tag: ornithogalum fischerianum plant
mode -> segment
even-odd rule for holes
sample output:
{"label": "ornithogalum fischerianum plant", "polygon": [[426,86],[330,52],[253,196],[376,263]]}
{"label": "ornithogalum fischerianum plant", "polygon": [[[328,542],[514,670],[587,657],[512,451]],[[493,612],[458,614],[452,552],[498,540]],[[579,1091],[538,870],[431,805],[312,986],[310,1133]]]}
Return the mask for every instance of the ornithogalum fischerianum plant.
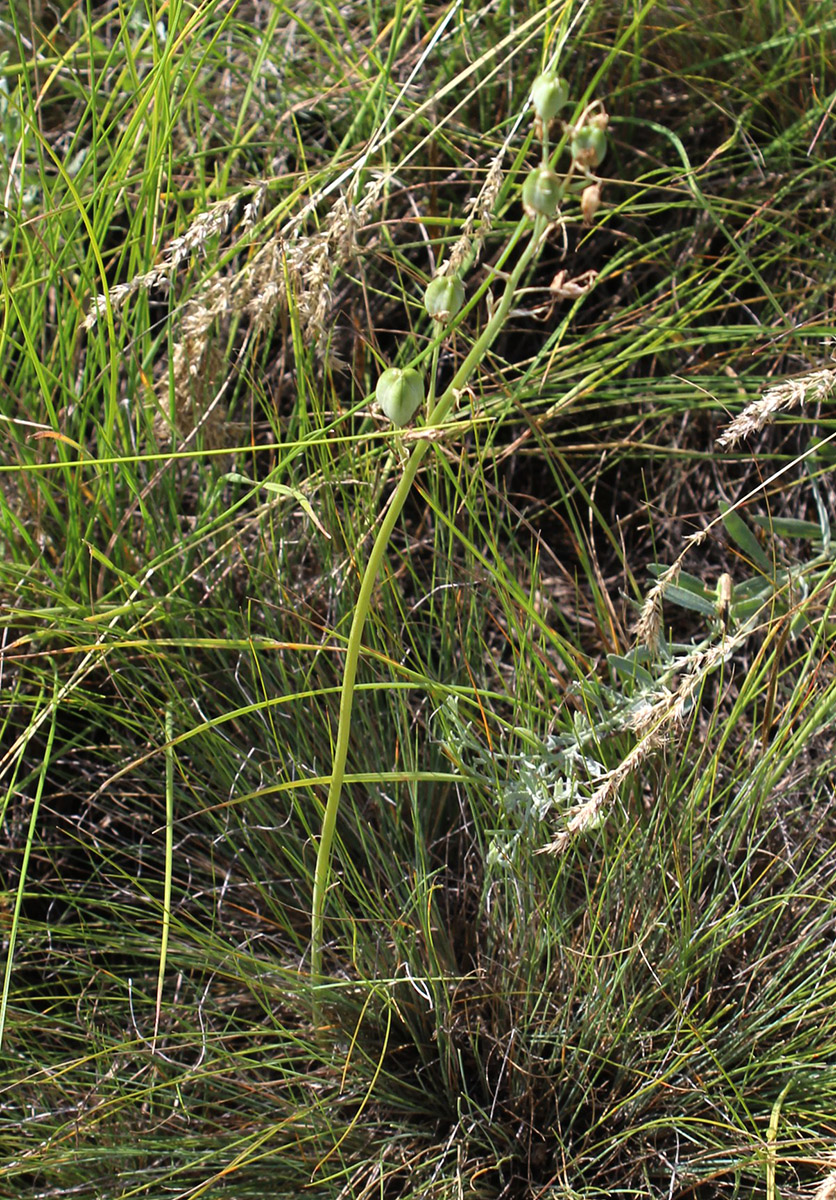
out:
{"label": "ornithogalum fischerianum plant", "polygon": [[[548,70],[535,79],[531,94],[536,132],[542,148],[541,159],[522,184],[523,214],[496,263],[493,274],[505,282],[501,298],[491,309],[487,323],[440,396],[435,394],[439,351],[465,309],[466,291],[461,275],[469,256],[471,227],[425,289],[424,306],[433,339],[429,372],[413,364],[389,367],[381,373],[376,389],[377,406],[385,418],[398,430],[417,418],[428,431],[402,438],[402,474],[381,521],[362,576],[345,655],[338,726],[327,798],[318,847],[312,906],[311,970],[317,996],[322,994],[322,966],[325,898],[330,877],[332,848],[348,756],[356,675],[365,623],[369,613],[376,582],[388,544],[424,458],[433,443],[434,432],[448,420],[456,402],[506,323],[522,279],[535,261],[576,175],[580,173],[586,186],[597,186],[600,203],[600,183],[591,179],[591,167],[600,162],[606,150],[606,115],[599,103],[586,108],[577,124],[563,129],[571,140],[572,160],[566,174],[559,176],[549,160],[549,129],[568,100],[568,84]],[[484,187],[498,194],[501,175],[497,161]],[[506,273],[503,269],[516,254],[514,266]],[[319,1020],[320,1006],[317,1000],[315,1016]]]}

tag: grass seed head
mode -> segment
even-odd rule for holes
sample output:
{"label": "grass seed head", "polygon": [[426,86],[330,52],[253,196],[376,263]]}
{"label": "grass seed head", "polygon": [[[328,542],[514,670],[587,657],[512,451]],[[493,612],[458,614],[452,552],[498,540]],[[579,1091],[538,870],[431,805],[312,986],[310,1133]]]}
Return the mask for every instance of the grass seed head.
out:
{"label": "grass seed head", "polygon": [[836,1171],[832,1171],[830,1175],[821,1182],[814,1195],[813,1200],[836,1200]]}
{"label": "grass seed head", "polygon": [[821,368],[788,380],[767,389],[759,398],[751,403],[732,421],[718,438],[716,444],[720,450],[732,449],[741,441],[772,423],[778,413],[789,411],[806,403],[825,400],[836,386],[836,371],[829,368]]}

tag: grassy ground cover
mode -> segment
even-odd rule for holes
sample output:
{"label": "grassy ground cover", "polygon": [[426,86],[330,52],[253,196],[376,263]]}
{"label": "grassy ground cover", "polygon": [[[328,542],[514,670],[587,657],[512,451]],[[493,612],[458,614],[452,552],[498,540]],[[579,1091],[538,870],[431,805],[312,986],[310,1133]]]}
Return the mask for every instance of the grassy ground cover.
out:
{"label": "grassy ground cover", "polygon": [[[219,0],[102,4],[13,0],[0,17],[0,753],[2,988],[0,999],[0,1197],[324,1197],[338,1200],[836,1196],[836,860],[834,609],[833,226],[836,15],[830,3],[565,0],[561,3]],[[533,79],[548,65],[567,79],[569,102],[548,130],[550,162],[567,183],[557,221],[527,219],[520,188],[542,153],[530,101]],[[389,367],[416,368],[447,406],[396,429],[375,404],[377,378]],[[462,277],[465,305],[448,327],[428,318],[421,297],[441,268]],[[606,112],[607,157],[570,171],[572,129]],[[368,596],[348,723],[345,682],[358,596]],[[416,474],[375,570],[375,544],[402,478]],[[316,866],[329,796],[335,836],[327,874]]]}

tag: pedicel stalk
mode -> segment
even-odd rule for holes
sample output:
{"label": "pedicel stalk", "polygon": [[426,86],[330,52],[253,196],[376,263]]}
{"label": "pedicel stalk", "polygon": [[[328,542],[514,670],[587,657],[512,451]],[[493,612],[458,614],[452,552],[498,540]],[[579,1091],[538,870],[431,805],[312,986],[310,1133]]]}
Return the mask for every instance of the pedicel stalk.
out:
{"label": "pedicel stalk", "polygon": [[[330,881],[332,849],[348,754],[355,683],[363,633],[377,577],[391,536],[431,442],[431,437],[419,437],[414,443],[373,544],[363,575],[346,648],[337,734],[315,868],[311,921],[311,976],[315,988],[314,1023],[321,1024],[321,1008],[317,993],[324,982],[322,971],[325,896]],[[501,257],[506,260],[533,220],[529,241],[506,279],[505,289],[486,326],[441,397],[435,398],[435,373],[441,336],[433,352],[426,421],[431,430],[445,423],[457,399],[500,332],[512,306],[518,285],[540,250],[547,229],[559,214],[559,207],[576,162],[562,182],[548,165],[548,126],[566,100],[566,88],[562,81],[548,71],[536,79],[532,92],[537,131],[543,142],[543,162],[527,178],[521,191],[525,213]],[[414,367],[386,369],[379,379],[375,395],[382,411],[397,427],[407,424],[425,402],[424,380]],[[458,276],[438,274],[429,284],[424,299],[426,312],[443,328],[460,309],[465,299],[464,287]]]}

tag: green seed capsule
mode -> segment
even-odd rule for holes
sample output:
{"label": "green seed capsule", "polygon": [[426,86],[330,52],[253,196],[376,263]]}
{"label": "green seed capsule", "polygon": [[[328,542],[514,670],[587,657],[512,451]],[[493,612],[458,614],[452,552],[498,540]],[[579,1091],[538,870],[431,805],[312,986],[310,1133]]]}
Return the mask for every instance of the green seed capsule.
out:
{"label": "green seed capsule", "polygon": [[382,373],[376,385],[376,396],[378,404],[387,418],[396,426],[406,425],[425,401],[424,380],[414,368],[389,368]]}
{"label": "green seed capsule", "polygon": [[465,295],[465,289],[460,280],[454,276],[437,276],[429,284],[424,295],[424,307],[430,317],[444,324],[458,313],[464,303]]}
{"label": "green seed capsule", "polygon": [[587,126],[577,131],[572,139],[571,146],[571,152],[574,160],[580,165],[586,167],[597,167],[603,160],[607,151],[607,140],[604,131],[596,126]]}
{"label": "green seed capsule", "polygon": [[536,116],[546,125],[553,119],[568,100],[568,87],[565,81],[552,72],[544,72],[537,77],[533,83],[531,97]]}
{"label": "green seed capsule", "polygon": [[523,206],[527,215],[533,218],[541,214],[551,220],[557,216],[563,191],[560,179],[550,168],[543,166],[533,170],[528,176],[523,184],[522,193]]}

